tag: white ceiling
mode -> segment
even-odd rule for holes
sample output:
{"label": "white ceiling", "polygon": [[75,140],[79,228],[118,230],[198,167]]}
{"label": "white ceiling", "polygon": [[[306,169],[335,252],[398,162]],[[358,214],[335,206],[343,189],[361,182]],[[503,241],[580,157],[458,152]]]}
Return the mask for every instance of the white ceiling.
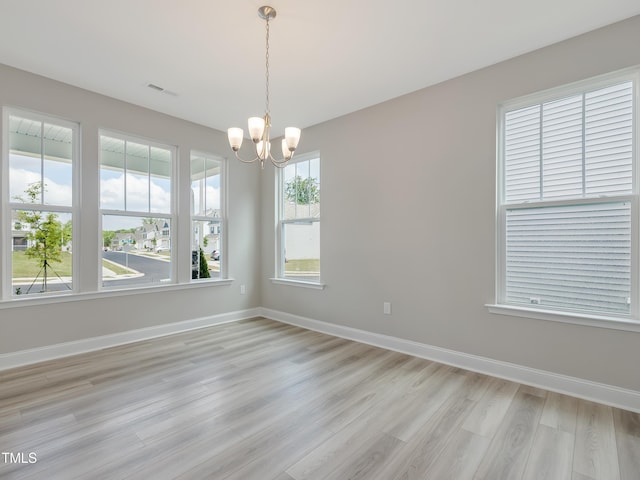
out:
{"label": "white ceiling", "polygon": [[[265,24],[256,11],[266,2],[277,10],[277,16],[271,23],[271,110],[275,134],[290,125],[307,127],[638,14],[640,14],[640,0],[401,0],[326,0],[315,2],[297,0],[0,0],[0,62],[100,93],[221,130],[231,126],[246,127],[246,117],[264,114]],[[147,87],[150,82],[176,94],[159,93]]]}

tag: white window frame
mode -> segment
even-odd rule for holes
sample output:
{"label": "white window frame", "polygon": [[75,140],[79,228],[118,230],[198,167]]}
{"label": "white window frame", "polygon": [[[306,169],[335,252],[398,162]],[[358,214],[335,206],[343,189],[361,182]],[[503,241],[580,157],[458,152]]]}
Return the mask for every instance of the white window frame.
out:
{"label": "white window frame", "polygon": [[[98,129],[98,141],[103,136],[121,140],[169,150],[171,154],[171,188],[170,213],[136,211],[126,209],[126,183],[125,187],[125,210],[104,209],[100,208],[98,225],[99,231],[99,238],[102,246],[102,233],[103,229],[102,222],[104,215],[108,215],[124,217],[150,217],[169,220],[171,240],[171,260],[170,281],[161,283],[146,283],[139,286],[123,285],[122,290],[157,288],[169,285],[177,285],[178,262],[180,247],[178,240],[177,215],[177,194],[178,182],[177,167],[178,159],[176,146],[162,143],[141,137],[104,129]],[[103,286],[102,268],[99,268],[98,291],[116,291],[121,288],[107,288]],[[101,170],[102,160],[98,158],[98,169]],[[99,254],[99,261],[101,266],[102,258]],[[99,156],[102,149],[98,148]],[[102,194],[99,190],[98,197]],[[98,203],[102,202],[99,197]]]}
{"label": "white window frame", "polygon": [[80,291],[80,273],[77,248],[72,248],[72,289],[67,292],[54,292],[35,295],[13,295],[12,261],[5,261],[11,255],[12,249],[11,229],[9,223],[12,217],[11,212],[15,209],[22,210],[26,204],[18,202],[12,202],[10,197],[9,164],[9,132],[9,116],[17,116],[36,121],[49,123],[72,129],[73,138],[72,143],[72,206],[64,206],[41,204],[32,205],[30,209],[46,212],[63,213],[69,213],[72,217],[72,243],[80,245],[79,221],[80,175],[79,146],[81,132],[79,123],[66,120],[58,117],[10,107],[4,107],[2,118],[2,159],[0,173],[0,255],[1,262],[0,275],[0,301],[9,300],[27,300],[58,297],[62,296],[66,297]]}
{"label": "white window frame", "polygon": [[[497,188],[496,207],[496,265],[495,304],[486,305],[491,313],[607,328],[631,331],[640,331],[640,285],[639,281],[640,271],[640,218],[639,181],[640,163],[638,143],[640,139],[640,93],[640,68],[631,68],[552,89],[505,102],[499,105],[497,115],[497,153],[496,184]],[[634,105],[633,116],[634,128],[633,132],[632,191],[630,195],[611,196],[607,198],[528,202],[519,204],[505,204],[505,167],[504,162],[505,116],[506,112],[536,104],[549,102],[587,91],[600,89],[610,84],[632,80]],[[594,314],[575,311],[561,311],[510,304],[506,300],[506,214],[508,209],[599,203],[605,201],[628,201],[631,205],[631,293],[629,314]]]}
{"label": "white window frame", "polygon": [[[190,161],[193,155],[207,157],[215,160],[220,163],[220,208],[221,216],[216,218],[219,220],[219,227],[222,231],[220,235],[220,249],[221,255],[219,264],[220,266],[220,277],[209,279],[192,279],[192,283],[213,282],[225,281],[228,278],[227,273],[228,252],[227,235],[227,181],[227,159],[221,156],[197,150],[191,150],[189,155]],[[191,212],[189,225],[190,231],[190,242],[193,231],[193,221],[210,221],[213,217],[201,215],[195,215],[192,208]],[[189,186],[190,191],[192,180],[190,171]]]}
{"label": "white window frame", "polygon": [[[320,207],[320,216],[316,217],[289,219],[284,219],[284,168],[278,168],[276,174],[276,236],[275,277],[270,279],[273,283],[317,289],[322,289],[326,286],[322,281],[322,243],[320,238],[320,276],[318,281],[298,280],[285,276],[284,266],[285,262],[285,247],[283,239],[283,230],[285,225],[303,222],[317,223],[321,225],[322,207]],[[308,161],[316,158],[320,159],[320,164],[319,169],[321,190],[322,188],[322,162],[319,150],[303,154],[296,155],[295,160],[288,163],[288,165]],[[320,204],[322,204],[322,192],[320,198]]]}

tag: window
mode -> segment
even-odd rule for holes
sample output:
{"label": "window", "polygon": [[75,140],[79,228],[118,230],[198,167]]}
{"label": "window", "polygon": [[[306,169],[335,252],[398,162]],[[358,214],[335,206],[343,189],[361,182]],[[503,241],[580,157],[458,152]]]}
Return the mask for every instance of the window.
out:
{"label": "window", "polygon": [[191,215],[192,233],[191,237],[192,259],[192,268],[191,277],[195,280],[210,278],[224,278],[221,266],[224,253],[224,244],[222,235],[224,219],[223,210],[223,169],[224,163],[223,159],[210,155],[192,152],[190,157],[191,163]]}
{"label": "window", "polygon": [[638,270],[638,186],[633,176],[637,168],[637,150],[634,145],[638,74],[634,72],[594,80],[522,100],[510,102],[500,108],[498,217],[499,231],[498,303],[553,311],[638,318],[638,286],[635,282]]}
{"label": "window", "polygon": [[278,278],[303,282],[320,283],[320,158],[318,153],[300,156],[298,160],[279,171],[279,233]]}
{"label": "window", "polygon": [[13,297],[38,294],[53,294],[73,291],[74,283],[73,243],[74,167],[77,151],[78,125],[21,111],[5,110],[4,123],[8,149],[4,156],[8,175],[8,191],[2,192],[2,202],[9,205],[8,236],[4,240],[9,247],[5,251],[9,257],[5,264],[11,267],[3,273],[11,276],[11,293]]}
{"label": "window", "polygon": [[172,189],[174,148],[110,133],[100,134],[100,198],[103,242],[102,283],[103,288],[125,288],[170,283],[174,281],[172,244],[174,213]]}

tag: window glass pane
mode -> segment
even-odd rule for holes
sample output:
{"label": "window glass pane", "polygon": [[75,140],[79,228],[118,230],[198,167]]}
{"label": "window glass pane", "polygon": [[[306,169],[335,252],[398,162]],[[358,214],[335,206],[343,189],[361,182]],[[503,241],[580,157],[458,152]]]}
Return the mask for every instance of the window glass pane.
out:
{"label": "window glass pane", "polygon": [[126,142],[126,201],[125,206],[126,210],[131,211],[146,212],[150,211],[149,196],[150,187],[149,182],[149,146],[131,142]]}
{"label": "window glass pane", "polygon": [[191,163],[192,214],[198,216],[221,216],[221,168],[222,164],[220,160],[192,153]]}
{"label": "window glass pane", "polygon": [[221,259],[223,243],[222,228],[223,223],[222,212],[222,178],[222,160],[208,155],[191,153],[191,175],[192,215],[200,218],[192,218],[191,255],[192,259],[191,268],[191,279],[222,278],[221,265]]}
{"label": "window glass pane", "polygon": [[191,197],[191,213],[197,215],[205,215],[205,191],[204,184],[206,175],[205,168],[205,159],[203,156],[191,154]]}
{"label": "window glass pane", "polygon": [[119,210],[137,212],[161,213],[168,214],[172,212],[172,153],[170,149],[150,146],[146,144],[119,139],[101,135],[100,139],[101,147],[100,152],[101,160],[101,208],[107,210]]}
{"label": "window glass pane", "polygon": [[101,167],[100,171],[101,193],[101,208],[112,210],[125,210],[125,205],[124,197],[125,189],[125,141],[105,136],[100,136],[100,155]]}
{"label": "window glass pane", "polygon": [[308,161],[300,161],[285,168],[282,176],[283,184],[283,219],[319,218],[320,208],[319,157]]}
{"label": "window glass pane", "polygon": [[43,203],[49,205],[72,206],[72,129],[70,128],[44,123],[44,132],[43,179],[45,187],[43,191]]}
{"label": "window glass pane", "polygon": [[171,156],[171,152],[166,149],[155,147],[150,147],[150,169],[151,173],[150,180],[150,211],[161,213],[171,213],[171,177],[172,171]]}
{"label": "window glass pane", "polygon": [[64,213],[24,209],[26,210],[12,210],[11,217],[12,292],[14,296],[44,293],[63,293],[71,291],[73,287],[72,262],[72,214]]}
{"label": "window glass pane", "polygon": [[587,93],[585,100],[585,154],[586,170],[585,174],[587,195],[591,196],[625,194],[632,192],[633,132],[633,86],[631,82],[626,83]]}
{"label": "window glass pane", "polygon": [[320,158],[315,158],[310,161],[310,181],[309,185],[310,213],[310,217],[315,218],[319,218],[320,214]]}
{"label": "window glass pane", "polygon": [[296,208],[295,218],[309,218],[310,189],[311,180],[309,176],[309,161],[303,161],[295,164],[296,168],[296,175],[294,183],[295,188]]}
{"label": "window glass pane", "polygon": [[295,163],[289,165],[282,170],[282,177],[283,185],[282,183],[283,197],[283,219],[296,219],[296,208],[297,204],[296,200],[297,196],[297,187],[296,183],[297,167]]}
{"label": "window glass pane", "polygon": [[512,203],[539,200],[541,195],[540,186],[540,105],[529,107],[506,113],[505,120],[504,154],[505,176],[505,199],[507,203]]}
{"label": "window glass pane", "polygon": [[42,122],[14,116],[9,116],[9,154],[10,202],[23,201],[29,203],[42,203],[42,198],[39,190],[33,199],[26,195],[27,190],[32,186],[42,181]]}
{"label": "window glass pane", "polygon": [[107,215],[103,215],[102,222],[103,255],[102,272],[102,285],[106,288],[125,288],[129,286],[143,286],[153,284],[171,283],[171,236],[170,219],[166,218]]}
{"label": "window glass pane", "polygon": [[295,280],[320,282],[320,222],[316,221],[310,222],[283,223],[282,238],[284,249],[284,277]]}
{"label": "window glass pane", "polygon": [[221,257],[222,222],[213,220],[196,220],[192,222],[192,262],[191,275],[192,279],[217,278],[221,277],[220,261]]}
{"label": "window glass pane", "polygon": [[629,313],[630,306],[631,262],[631,205],[627,202],[587,205],[576,205],[508,210],[506,217],[506,296],[509,303],[533,305],[545,308],[617,313]]}
{"label": "window glass pane", "polygon": [[543,166],[543,197],[548,200],[558,198],[579,197],[583,194],[582,161],[582,114],[582,94],[543,104],[542,138]]}
{"label": "window glass pane", "polygon": [[221,197],[220,182],[221,178],[220,174],[221,170],[220,166],[220,162],[211,159],[207,159],[206,164],[207,169],[206,172],[206,203],[205,214],[209,216],[220,217],[221,215]]}

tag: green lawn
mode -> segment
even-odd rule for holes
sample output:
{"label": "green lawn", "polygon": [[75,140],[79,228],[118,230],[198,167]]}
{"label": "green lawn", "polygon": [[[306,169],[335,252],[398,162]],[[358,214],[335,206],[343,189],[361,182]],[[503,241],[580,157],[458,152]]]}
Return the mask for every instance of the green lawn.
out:
{"label": "green lawn", "polygon": [[[36,277],[40,271],[42,266],[39,259],[31,258],[27,257],[22,251],[14,251],[12,256],[13,266],[13,278],[27,278],[31,279]],[[62,262],[50,262],[50,266],[54,272],[62,277],[68,276],[72,276],[72,269],[71,254],[67,252],[62,252],[61,257]],[[102,265],[119,275],[132,273],[131,270],[112,262],[104,260]],[[50,272],[50,275],[55,276],[53,272]]]}
{"label": "green lawn", "polygon": [[[12,251],[13,278],[35,278],[43,267],[40,259],[27,257],[23,251]],[[72,269],[71,254],[67,252],[61,252],[61,262],[49,262],[49,266],[53,269],[54,272],[61,276],[72,276]]]}
{"label": "green lawn", "polygon": [[320,259],[288,259],[285,264],[285,272],[319,272],[320,268]]}
{"label": "green lawn", "polygon": [[110,261],[103,258],[102,263],[103,267],[113,272],[117,275],[123,275],[130,274],[134,273],[134,271],[123,266],[115,262]]}

